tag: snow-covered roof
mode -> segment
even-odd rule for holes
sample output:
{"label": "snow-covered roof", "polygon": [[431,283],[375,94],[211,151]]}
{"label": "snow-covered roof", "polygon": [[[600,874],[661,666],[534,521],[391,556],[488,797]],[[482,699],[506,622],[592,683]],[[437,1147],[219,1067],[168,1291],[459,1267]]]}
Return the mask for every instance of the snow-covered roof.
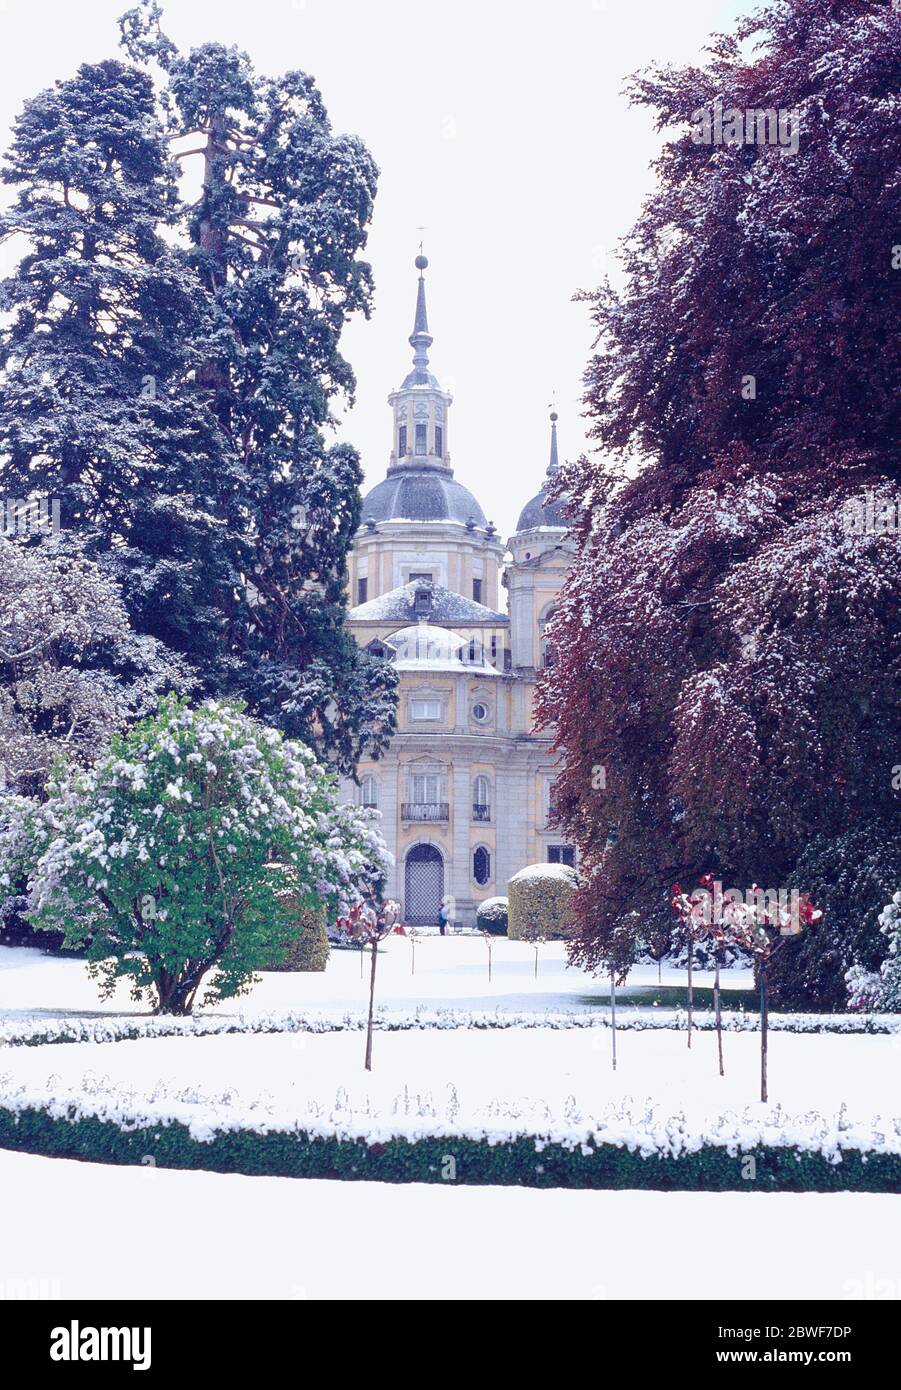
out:
{"label": "snow-covered roof", "polygon": [[428,619],[439,624],[468,624],[485,626],[509,623],[507,616],[433,582],[413,581],[348,610],[349,621],[410,622],[423,615],[416,611],[416,592],[429,591]]}
{"label": "snow-covered roof", "polygon": [[385,645],[394,651],[394,664],[398,669],[407,670],[443,669],[458,672],[462,669],[478,672],[480,676],[497,676],[501,673],[486,659],[481,642],[432,623],[424,621],[405,627],[385,638]]}

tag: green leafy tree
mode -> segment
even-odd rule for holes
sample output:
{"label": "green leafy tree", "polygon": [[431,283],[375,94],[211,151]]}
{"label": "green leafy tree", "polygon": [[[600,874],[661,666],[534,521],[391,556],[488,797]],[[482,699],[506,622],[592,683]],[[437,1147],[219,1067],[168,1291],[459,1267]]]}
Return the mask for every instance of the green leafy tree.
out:
{"label": "green leafy tree", "polygon": [[294,908],[323,905],[332,918],[349,909],[385,874],[387,852],[368,811],[337,803],[337,784],[305,748],[249,717],[239,704],[210,700],[197,709],[172,695],[161,701],[158,712],[114,740],[111,752],[90,771],[56,775],[43,805],[11,797],[0,827],[0,868],[8,882],[31,867],[26,914],[35,927],[63,932],[66,946],[87,946],[89,966],[107,998],[120,979],[129,979],[135,1001],[150,999],[159,1013],[189,1014],[203,985],[202,1002],[211,1003],[245,992],[258,970],[289,949],[298,932]]}

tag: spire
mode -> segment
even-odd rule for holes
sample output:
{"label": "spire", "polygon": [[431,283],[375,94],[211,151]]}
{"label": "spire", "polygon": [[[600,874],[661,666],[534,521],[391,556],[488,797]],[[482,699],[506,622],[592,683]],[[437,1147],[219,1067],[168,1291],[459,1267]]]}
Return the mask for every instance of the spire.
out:
{"label": "spire", "polygon": [[414,378],[417,384],[428,384],[428,350],[434,341],[428,330],[424,272],[428,265],[428,259],[420,252],[415,261],[415,266],[420,272],[418,284],[414,329],[408,341],[414,350]]}
{"label": "spire", "polygon": [[550,455],[547,473],[548,477],[552,477],[559,470],[559,466],[557,435],[557,425],[558,415],[556,411],[552,410],[550,415],[551,427],[551,432]]}

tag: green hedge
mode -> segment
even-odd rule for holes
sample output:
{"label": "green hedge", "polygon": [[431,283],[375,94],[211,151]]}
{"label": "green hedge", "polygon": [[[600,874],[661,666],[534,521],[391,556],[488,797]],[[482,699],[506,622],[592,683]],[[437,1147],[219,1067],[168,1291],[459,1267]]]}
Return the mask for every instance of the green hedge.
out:
{"label": "green hedge", "polygon": [[562,865],[540,864],[528,866],[512,877],[508,884],[508,936],[512,940],[566,939],[572,927],[572,899],[578,883],[574,870]]}
{"label": "green hedge", "polygon": [[[433,1183],[446,1182],[447,1158],[455,1159],[457,1185],[512,1185],[545,1188],[643,1189],[697,1191],[823,1191],[898,1192],[901,1188],[901,1156],[847,1151],[841,1164],[831,1165],[822,1155],[783,1147],[764,1147],[732,1156],[722,1147],[712,1145],[682,1157],[647,1157],[612,1144],[570,1148],[546,1142],[539,1151],[533,1139],[523,1138],[495,1143],[457,1136],[416,1140],[396,1139],[381,1143],[277,1132],[260,1134],[247,1131],[220,1133],[208,1144],[195,1140],[181,1123],[124,1129],[112,1121],[95,1117],[55,1118],[39,1107],[15,1111],[0,1108],[0,1147],[47,1156],[123,1165],[140,1165],[152,1157],[158,1167],[270,1176]],[[757,1161],[755,1180],[742,1178],[742,1166],[750,1156]]]}
{"label": "green hedge", "polygon": [[296,971],[319,972],[326,970],[329,954],[325,909],[321,907],[307,907],[294,903],[293,912],[299,933],[283,958],[277,955],[261,968],[272,971]]}

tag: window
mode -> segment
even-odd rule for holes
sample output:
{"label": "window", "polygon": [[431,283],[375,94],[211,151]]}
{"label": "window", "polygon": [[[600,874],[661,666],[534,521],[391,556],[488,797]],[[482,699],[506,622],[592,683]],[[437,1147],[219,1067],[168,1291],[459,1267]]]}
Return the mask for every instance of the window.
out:
{"label": "window", "polygon": [[361,803],[363,807],[378,808],[378,785],[376,779],[371,775],[365,775],[361,781]]}
{"label": "window", "polygon": [[483,580],[480,578],[473,578],[473,600],[480,604],[482,603],[483,587]]}
{"label": "window", "polygon": [[478,722],[483,722],[487,720],[490,712],[488,707],[483,701],[476,701],[472,707],[472,718]]}
{"label": "window", "polygon": [[483,847],[478,847],[473,854],[473,877],[478,886],[485,886],[490,882],[491,874],[491,861],[489,851]]}
{"label": "window", "polygon": [[555,657],[553,645],[548,636],[548,627],[555,615],[556,609],[552,605],[540,620],[541,663],[546,668],[552,668],[555,663]]}
{"label": "window", "polygon": [[415,590],[414,603],[414,614],[419,615],[428,614],[431,610],[431,601],[432,597],[430,589],[424,588]]}
{"label": "window", "polygon": [[480,774],[473,780],[473,821],[490,822],[491,817],[490,794],[490,784],[489,779],[486,775]]}
{"label": "window", "polygon": [[410,571],[408,578],[408,582],[431,582],[433,578],[432,572],[416,572]]}
{"label": "window", "polygon": [[399,427],[398,436],[398,455],[405,455],[407,451],[407,426],[403,425]]}
{"label": "window", "polygon": [[564,845],[549,845],[547,850],[548,862],[566,865],[570,867],[575,867],[575,851],[572,846]]}
{"label": "window", "polygon": [[415,449],[414,451],[417,456],[425,456],[427,453],[427,426],[424,422],[415,424]]}
{"label": "window", "polygon": [[498,649],[497,642],[497,634],[492,634],[490,641],[490,654],[492,662],[496,661]]}
{"label": "window", "polygon": [[433,805],[440,802],[440,776],[436,773],[419,773],[413,775],[410,780],[413,802],[419,804],[428,804]]}
{"label": "window", "polygon": [[443,455],[443,428],[439,425],[435,427],[435,454],[441,458]]}
{"label": "window", "polygon": [[441,702],[436,699],[412,699],[411,704],[411,719],[419,721],[431,720],[436,721],[441,719]]}
{"label": "window", "polygon": [[359,578],[357,582],[357,605],[367,603],[368,591],[368,578]]}

